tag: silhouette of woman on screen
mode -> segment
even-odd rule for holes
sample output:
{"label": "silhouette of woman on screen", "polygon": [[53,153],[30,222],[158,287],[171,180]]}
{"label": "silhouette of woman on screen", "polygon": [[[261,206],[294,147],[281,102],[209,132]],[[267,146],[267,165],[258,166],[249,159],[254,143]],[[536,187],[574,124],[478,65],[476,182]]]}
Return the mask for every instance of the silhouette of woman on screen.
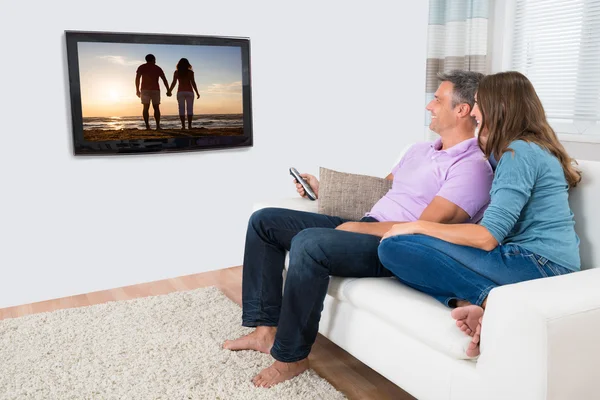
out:
{"label": "silhouette of woman on screen", "polygon": [[185,126],[186,107],[187,109],[187,113],[188,129],[192,129],[193,110],[194,98],[194,92],[195,90],[198,100],[200,97],[194,77],[194,72],[190,63],[186,58],[181,58],[177,64],[176,69],[173,75],[173,79],[166,96],[171,96],[171,95],[176,83],[179,82],[177,94],[177,98],[179,109],[179,114],[183,130]]}

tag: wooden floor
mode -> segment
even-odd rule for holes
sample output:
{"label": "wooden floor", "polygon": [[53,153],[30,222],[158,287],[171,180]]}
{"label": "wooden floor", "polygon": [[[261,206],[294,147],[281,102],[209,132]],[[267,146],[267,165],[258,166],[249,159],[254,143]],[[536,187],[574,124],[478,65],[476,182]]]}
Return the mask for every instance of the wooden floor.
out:
{"label": "wooden floor", "polygon": [[[216,286],[229,298],[241,306],[242,286],[241,266],[231,268],[120,288],[63,298],[8,308],[0,309],[0,319],[11,318],[48,311],[92,305],[112,301],[123,300],[187,290],[210,286]],[[358,360],[326,338],[319,334],[316,342],[309,357],[311,367],[321,376],[331,383],[334,387],[342,392],[350,399],[374,399],[381,400],[385,399],[404,400],[414,399],[413,397]]]}

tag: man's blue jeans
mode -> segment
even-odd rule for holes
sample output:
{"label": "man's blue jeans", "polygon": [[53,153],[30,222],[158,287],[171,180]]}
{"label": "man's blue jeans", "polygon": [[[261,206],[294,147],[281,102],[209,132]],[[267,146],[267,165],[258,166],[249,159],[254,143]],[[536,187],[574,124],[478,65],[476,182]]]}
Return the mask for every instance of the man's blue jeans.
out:
{"label": "man's blue jeans", "polygon": [[[336,226],[349,221],[338,217],[278,208],[266,208],[255,212],[250,218],[247,232],[243,268],[243,281],[242,294],[243,306],[242,325],[247,327],[270,326],[278,327],[271,354],[276,360],[284,362],[295,362],[307,357],[315,340],[329,282],[330,275],[348,277],[388,277],[392,275],[380,262],[377,254],[380,238],[376,236],[336,230]],[[284,288],[282,275],[284,267],[285,255],[289,249],[290,260]],[[374,218],[365,217],[361,222],[376,222]]]}
{"label": "man's blue jeans", "polygon": [[415,289],[428,294],[450,307],[455,307],[455,300],[466,300],[475,305],[481,305],[492,289],[497,286],[573,272],[515,244],[500,245],[490,252],[470,247],[457,245],[424,235],[400,235],[383,240],[379,247],[378,254],[383,265],[388,269],[403,283]]}

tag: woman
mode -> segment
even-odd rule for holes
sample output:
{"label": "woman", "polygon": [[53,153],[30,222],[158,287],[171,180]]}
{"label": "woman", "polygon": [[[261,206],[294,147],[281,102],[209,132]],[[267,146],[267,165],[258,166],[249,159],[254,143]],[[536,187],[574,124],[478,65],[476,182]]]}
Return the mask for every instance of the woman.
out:
{"label": "woman", "polygon": [[505,72],[484,77],[480,83],[471,115],[476,119],[479,131],[479,144],[495,170],[490,203],[480,224],[446,225],[424,221],[396,224],[384,236],[379,248],[379,256],[382,264],[407,285],[432,296],[450,307],[457,307],[451,312],[459,328],[473,337],[466,354],[471,357],[479,355],[480,329],[488,294],[494,287],[528,280],[569,273],[580,269],[579,240],[574,229],[574,219],[568,203],[568,189],[577,185],[581,176],[547,121],[543,107],[530,81],[519,72]]}
{"label": "woman", "polygon": [[172,91],[174,88],[176,83],[179,82],[177,98],[179,109],[179,114],[182,126],[182,129],[185,129],[185,109],[187,104],[187,111],[188,129],[192,129],[193,110],[194,98],[194,92],[195,90],[198,100],[200,97],[194,77],[194,72],[190,63],[186,58],[181,58],[177,64],[176,69],[173,75],[173,79],[166,96],[171,96]]}

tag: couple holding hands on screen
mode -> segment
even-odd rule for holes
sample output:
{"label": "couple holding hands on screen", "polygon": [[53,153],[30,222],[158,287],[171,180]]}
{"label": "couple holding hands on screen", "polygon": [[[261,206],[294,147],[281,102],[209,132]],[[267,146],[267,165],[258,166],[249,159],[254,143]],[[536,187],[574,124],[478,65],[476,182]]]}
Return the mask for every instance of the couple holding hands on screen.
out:
{"label": "couple holding hands on screen", "polygon": [[[450,308],[458,328],[473,338],[466,353],[473,358],[479,354],[480,335],[488,294],[497,286],[574,272],[580,270],[579,241],[574,229],[574,219],[568,203],[568,191],[580,181],[580,174],[547,121],[541,102],[529,80],[519,72],[505,72],[487,76],[469,71],[454,71],[440,75],[441,84],[427,108],[432,117],[430,128],[440,136],[436,142],[414,144],[386,178],[394,181],[392,187],[360,221],[350,221],[334,216],[276,208],[261,209],[251,216],[247,232],[243,268],[243,326],[256,328],[252,333],[222,345],[229,350],[254,350],[273,355],[275,362],[252,379],[256,386],[269,387],[298,375],[308,368],[308,356],[315,340],[330,276],[357,277],[395,277],[402,283],[435,298]],[[318,180],[310,174],[301,174],[318,196]],[[290,251],[289,267],[284,286],[282,275],[286,251]],[[303,186],[296,184],[300,195],[305,196]]]}
{"label": "couple holding hands on screen", "polygon": [[161,114],[160,111],[160,90],[159,79],[162,80],[167,90],[166,95],[170,97],[176,84],[178,84],[177,98],[178,104],[178,108],[182,129],[185,129],[186,114],[187,115],[188,129],[192,129],[192,125],[194,104],[194,90],[199,100],[200,96],[195,80],[194,73],[192,66],[187,58],[181,58],[178,62],[174,71],[171,85],[169,85],[163,70],[156,63],[156,58],[152,53],[145,56],[146,63],[139,66],[136,72],[135,84],[136,88],[136,95],[140,98],[143,105],[143,110],[142,114],[145,122],[146,129],[150,130],[149,117],[149,109],[151,102],[153,107],[157,130],[161,130],[160,123]]}

